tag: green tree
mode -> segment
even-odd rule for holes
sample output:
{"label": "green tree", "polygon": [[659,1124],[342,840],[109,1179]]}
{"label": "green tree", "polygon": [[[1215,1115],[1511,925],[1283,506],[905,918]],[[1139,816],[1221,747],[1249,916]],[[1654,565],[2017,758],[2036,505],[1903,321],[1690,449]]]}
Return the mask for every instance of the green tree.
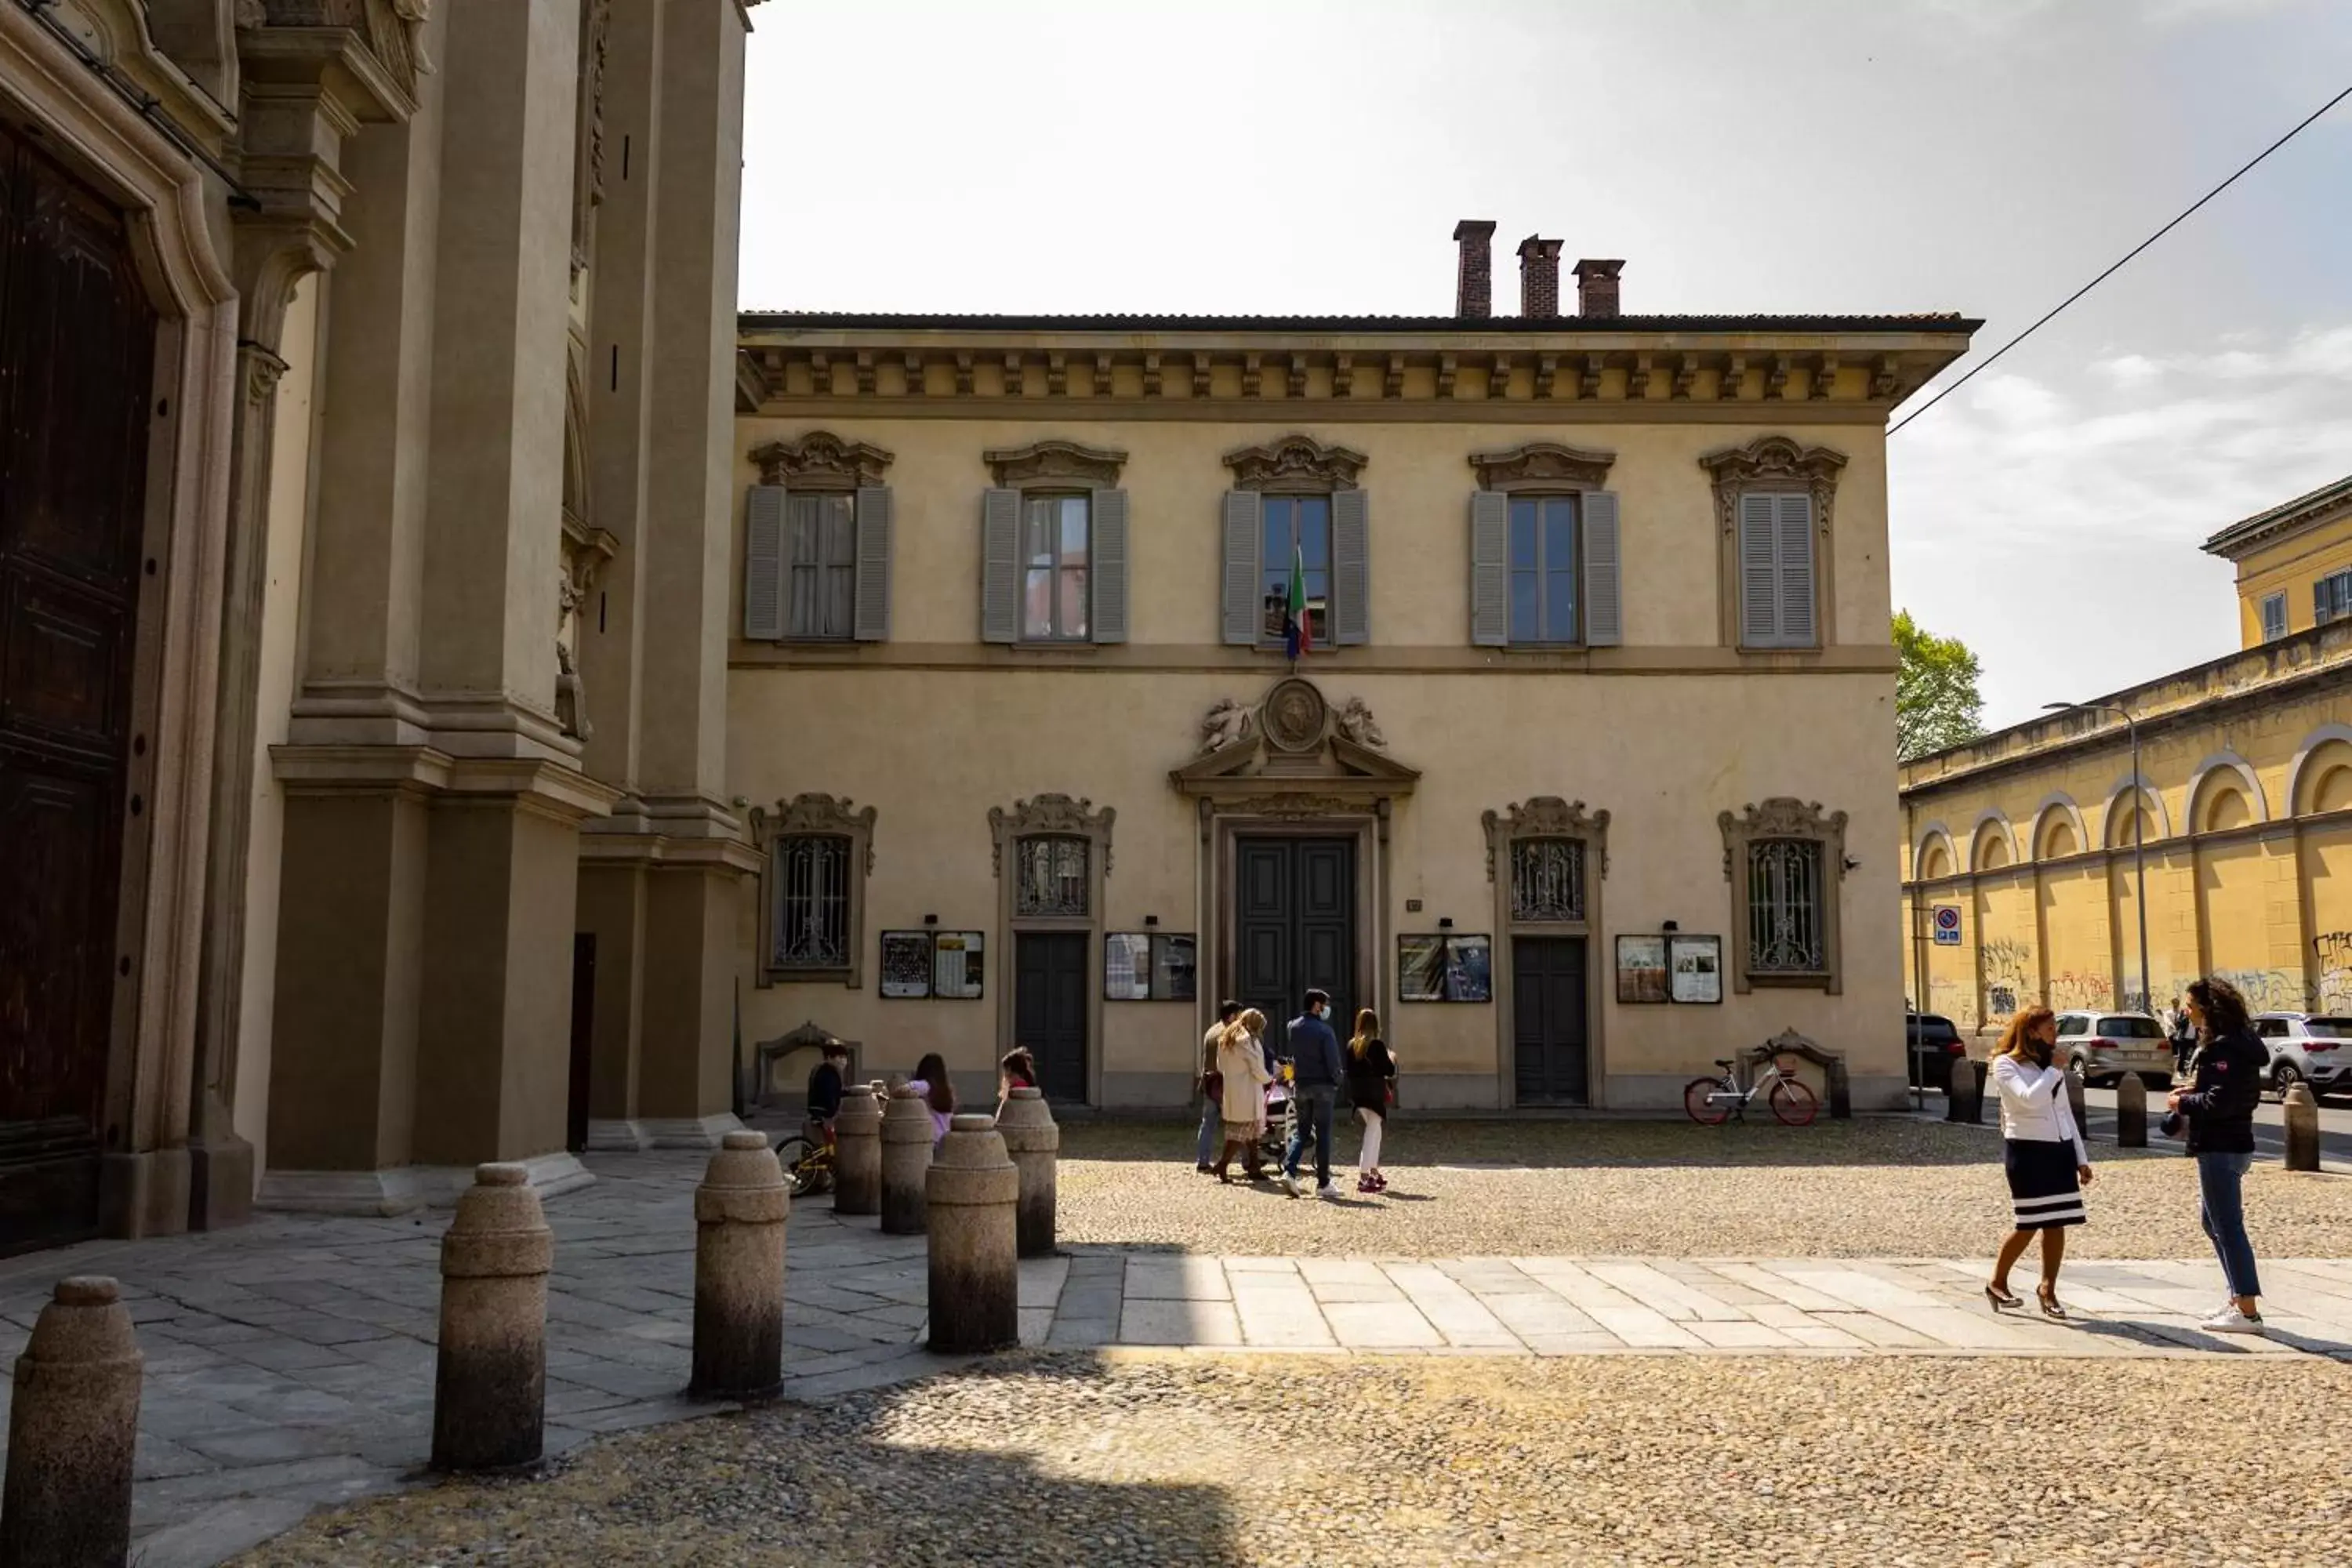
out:
{"label": "green tree", "polygon": [[1898,756],[1906,761],[1968,742],[1983,735],[1982,700],[1979,691],[1979,660],[1958,638],[1940,637],[1919,626],[1906,610],[1895,614],[1892,637],[1900,659],[1896,693]]}

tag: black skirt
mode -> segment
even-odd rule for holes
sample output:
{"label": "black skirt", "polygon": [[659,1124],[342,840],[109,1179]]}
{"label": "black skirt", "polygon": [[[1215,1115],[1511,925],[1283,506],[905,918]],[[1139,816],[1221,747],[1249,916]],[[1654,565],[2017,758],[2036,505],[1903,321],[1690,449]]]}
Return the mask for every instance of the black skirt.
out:
{"label": "black skirt", "polygon": [[2005,1173],[2012,1201],[2015,1227],[2022,1231],[2081,1225],[2086,1220],[2078,1177],[2075,1149],[2072,1142],[2013,1139],[2005,1141]]}

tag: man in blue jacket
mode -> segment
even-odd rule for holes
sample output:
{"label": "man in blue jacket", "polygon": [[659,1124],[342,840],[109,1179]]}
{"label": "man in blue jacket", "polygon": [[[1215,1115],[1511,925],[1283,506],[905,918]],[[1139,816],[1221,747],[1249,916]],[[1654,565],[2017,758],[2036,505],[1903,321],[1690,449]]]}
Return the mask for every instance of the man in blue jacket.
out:
{"label": "man in blue jacket", "polygon": [[1315,1146],[1318,1196],[1335,1200],[1339,1194],[1330,1181],[1330,1155],[1335,1100],[1343,1074],[1342,1056],[1336,1034],[1327,1019],[1330,1005],[1328,994],[1320,990],[1308,990],[1305,996],[1305,1012],[1288,1025],[1287,1038],[1293,1064],[1297,1119],[1285,1155],[1283,1184],[1291,1197],[1299,1196],[1298,1170],[1310,1124]]}

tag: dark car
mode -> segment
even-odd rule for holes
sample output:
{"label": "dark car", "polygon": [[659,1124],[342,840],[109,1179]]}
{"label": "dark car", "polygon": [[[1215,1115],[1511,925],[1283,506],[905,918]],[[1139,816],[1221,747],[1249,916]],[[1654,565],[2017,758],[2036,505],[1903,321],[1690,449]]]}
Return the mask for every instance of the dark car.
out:
{"label": "dark car", "polygon": [[1943,1016],[1906,1014],[1908,1036],[1908,1070],[1911,1088],[1948,1091],[1952,1064],[1966,1060],[1967,1047],[1953,1023]]}

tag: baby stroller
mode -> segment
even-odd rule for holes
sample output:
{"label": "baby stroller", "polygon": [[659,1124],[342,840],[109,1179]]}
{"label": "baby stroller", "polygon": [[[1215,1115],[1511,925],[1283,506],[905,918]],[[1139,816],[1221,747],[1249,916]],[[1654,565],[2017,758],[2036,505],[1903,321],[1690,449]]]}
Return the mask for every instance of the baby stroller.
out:
{"label": "baby stroller", "polygon": [[1289,1141],[1297,1123],[1297,1102],[1292,1089],[1292,1058],[1276,1058],[1275,1079],[1265,1087],[1266,1108],[1265,1126],[1254,1151],[1254,1161],[1272,1174],[1280,1172]]}

